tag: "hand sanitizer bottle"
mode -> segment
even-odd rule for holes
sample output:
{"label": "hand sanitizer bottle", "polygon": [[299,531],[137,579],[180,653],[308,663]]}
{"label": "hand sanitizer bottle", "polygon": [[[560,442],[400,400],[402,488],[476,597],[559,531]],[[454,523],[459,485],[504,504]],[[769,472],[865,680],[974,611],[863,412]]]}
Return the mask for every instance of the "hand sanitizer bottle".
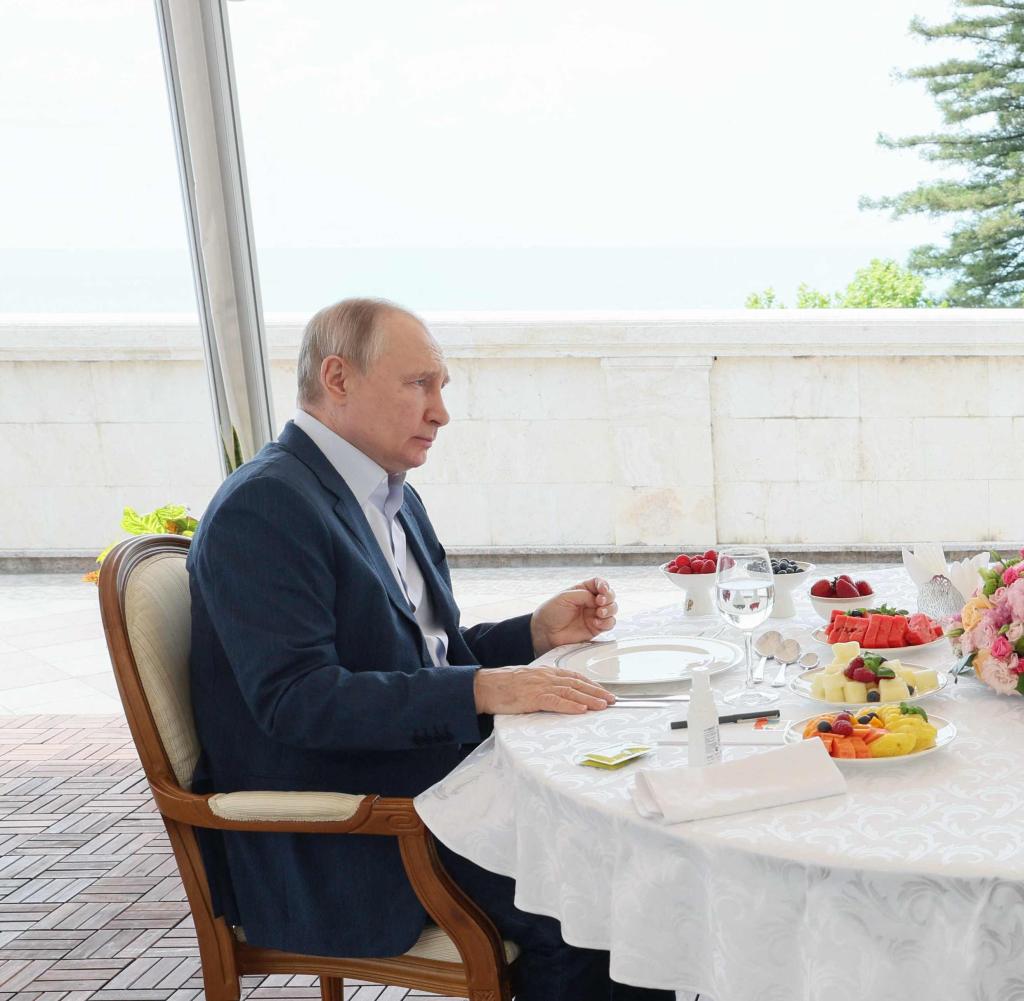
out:
{"label": "hand sanitizer bottle", "polygon": [[709,676],[706,668],[701,667],[692,669],[691,695],[687,717],[688,753],[688,765],[699,767],[721,762],[721,752],[718,717],[718,712],[710,685]]}

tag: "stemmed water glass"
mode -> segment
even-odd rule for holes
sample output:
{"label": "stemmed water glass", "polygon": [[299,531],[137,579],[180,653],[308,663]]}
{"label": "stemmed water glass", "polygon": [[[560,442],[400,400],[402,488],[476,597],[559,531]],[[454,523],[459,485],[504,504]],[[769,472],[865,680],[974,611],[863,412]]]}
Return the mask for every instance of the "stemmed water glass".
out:
{"label": "stemmed water glass", "polygon": [[766,621],[773,607],[775,588],[770,559],[766,548],[751,546],[731,546],[721,548],[719,552],[716,579],[715,599],[718,613],[728,624],[744,633],[746,680],[744,687],[727,693],[723,698],[725,702],[738,707],[756,708],[778,701],[778,694],[755,686],[753,678],[754,659],[752,645],[752,631]]}

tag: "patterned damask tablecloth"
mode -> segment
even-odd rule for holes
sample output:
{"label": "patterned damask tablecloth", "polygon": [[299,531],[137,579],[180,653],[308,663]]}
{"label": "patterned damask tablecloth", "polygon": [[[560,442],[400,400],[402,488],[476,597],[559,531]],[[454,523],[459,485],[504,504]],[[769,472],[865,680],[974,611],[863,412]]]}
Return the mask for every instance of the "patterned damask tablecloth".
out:
{"label": "patterned damask tablecloth", "polygon": [[[478,864],[516,879],[519,907],[559,918],[567,942],[610,951],[613,977],[640,986],[696,991],[717,1001],[828,1001],[852,996],[880,1001],[1022,1001],[1024,997],[1024,698],[998,696],[971,675],[923,702],[925,708],[956,723],[959,735],[950,746],[921,758],[845,770],[849,795],[684,824],[665,825],[638,816],[628,794],[637,768],[684,765],[685,747],[661,747],[641,763],[608,773],[573,764],[580,752],[623,741],[647,743],[669,735],[668,721],[685,715],[685,709],[609,710],[576,718],[541,714],[497,718],[494,734],[450,776],[415,800],[417,808],[439,840]],[[621,622],[615,634],[621,637],[693,633],[714,622],[683,617],[679,601]],[[869,576],[889,604],[916,609],[916,592],[902,568],[886,568]],[[828,649],[812,642],[809,631],[821,624],[803,591],[795,618],[768,623],[825,655]],[[782,688],[782,717],[796,720],[820,707]],[[911,659],[922,666],[948,667],[953,657],[946,646]],[[739,666],[712,679],[718,692],[738,686],[743,673]],[[761,750],[726,747],[727,758]]]}

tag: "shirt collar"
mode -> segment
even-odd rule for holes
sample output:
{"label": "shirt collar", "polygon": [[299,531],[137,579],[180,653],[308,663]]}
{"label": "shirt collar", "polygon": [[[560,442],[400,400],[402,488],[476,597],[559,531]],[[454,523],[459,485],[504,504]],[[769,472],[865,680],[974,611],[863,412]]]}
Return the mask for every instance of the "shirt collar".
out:
{"label": "shirt collar", "polygon": [[389,518],[393,518],[402,505],[404,498],[405,473],[389,474],[368,456],[310,414],[300,408],[295,413],[293,421],[314,442],[352,491],[358,504],[363,508],[369,501]]}

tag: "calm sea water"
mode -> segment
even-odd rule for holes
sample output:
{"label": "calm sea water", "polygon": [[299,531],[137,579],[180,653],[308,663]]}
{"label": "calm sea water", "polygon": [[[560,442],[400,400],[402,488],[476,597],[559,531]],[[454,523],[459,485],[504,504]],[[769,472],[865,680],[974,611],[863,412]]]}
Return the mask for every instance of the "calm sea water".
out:
{"label": "calm sea water", "polygon": [[[857,269],[876,256],[904,260],[908,247],[839,247],[545,248],[429,248],[263,249],[258,255],[265,312],[310,312],[329,302],[351,295],[385,296],[417,310],[515,310],[740,308],[749,293],[771,285],[791,304],[797,284],[802,281],[827,292],[844,287]],[[187,312],[195,308],[189,257],[182,250],[0,250],[0,312]]]}

